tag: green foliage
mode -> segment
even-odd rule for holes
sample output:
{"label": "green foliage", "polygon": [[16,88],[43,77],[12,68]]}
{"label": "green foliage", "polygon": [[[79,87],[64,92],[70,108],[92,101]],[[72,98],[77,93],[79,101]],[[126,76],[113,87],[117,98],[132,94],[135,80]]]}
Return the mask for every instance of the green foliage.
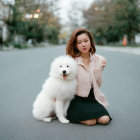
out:
{"label": "green foliage", "polygon": [[22,15],[22,14],[19,10],[18,12],[18,8],[16,6],[10,5],[9,5],[11,12],[12,10],[12,15],[9,15],[9,18],[4,22],[6,23],[10,34],[9,39],[9,41],[12,41],[14,36],[14,34],[18,34],[18,33],[22,32],[23,28],[22,24],[24,24],[21,19]]}
{"label": "green foliage", "polygon": [[36,19],[33,19],[29,21],[25,21],[24,24],[24,29],[22,33],[20,33],[24,35],[26,40],[30,39],[34,39],[38,42],[40,42],[44,40],[43,32],[44,28],[44,26],[43,25],[39,25]]}
{"label": "green foliage", "polygon": [[[42,5],[38,3],[38,4],[34,1],[26,0],[28,1],[16,0],[15,1],[15,5],[9,5],[10,10],[8,19],[4,20],[7,25],[9,32],[9,36],[8,43],[13,42],[15,36],[18,35],[22,35],[26,42],[27,41],[30,39],[32,39],[34,43],[36,42],[40,42],[48,40],[51,43],[58,43],[58,36],[60,28],[60,26],[57,19],[54,15],[53,12],[48,10],[49,6],[44,4],[42,4]],[[32,14],[36,13],[36,9],[41,9],[40,17],[38,18],[32,18],[28,19],[24,16],[28,13],[32,13]],[[18,44],[20,43],[14,43],[16,44],[12,44],[17,48],[26,48],[26,46],[22,45]],[[30,1],[30,6],[29,4]],[[42,9],[40,8],[43,7]]]}
{"label": "green foliage", "polygon": [[120,32],[127,35],[129,43],[132,43],[136,34],[140,32],[140,9],[138,5],[138,0],[117,0],[117,3],[114,5],[117,7],[119,7],[115,9],[115,13],[114,15],[116,22],[119,26],[117,27]]}
{"label": "green foliage", "polygon": [[13,48],[24,49],[29,47],[25,44],[17,43],[13,43],[11,44],[15,47]]}
{"label": "green foliage", "polygon": [[111,1],[106,0],[102,0],[100,1],[95,1],[90,8],[86,11],[84,11],[84,16],[86,19],[86,24],[88,25],[89,29],[93,32],[98,43],[102,42],[103,43],[117,42],[121,40],[122,40],[123,36],[127,34],[128,42],[131,43],[129,44],[134,43],[134,38],[137,33],[140,33],[140,7],[138,3],[140,1],[136,0],[109,0]]}
{"label": "green foliage", "polygon": [[47,26],[49,27],[46,27],[44,34],[44,35],[50,43],[57,44],[58,42],[58,38],[59,32],[57,28],[52,26]]}

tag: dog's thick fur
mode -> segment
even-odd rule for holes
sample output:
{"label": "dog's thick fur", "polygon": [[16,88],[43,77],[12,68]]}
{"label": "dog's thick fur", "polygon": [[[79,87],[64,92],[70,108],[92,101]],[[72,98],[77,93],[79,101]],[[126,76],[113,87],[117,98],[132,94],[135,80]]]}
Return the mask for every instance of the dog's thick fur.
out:
{"label": "dog's thick fur", "polygon": [[67,111],[68,108],[71,100],[74,98],[74,95],[76,91],[77,82],[76,78],[77,72],[77,64],[75,60],[69,56],[60,56],[53,61],[51,65],[50,73],[49,77],[45,82],[43,86],[41,91],[36,98],[36,99],[33,105],[33,109],[32,112],[35,119],[40,120],[47,122],[51,122],[53,118],[52,115],[53,114],[54,115],[55,114],[61,123],[69,123],[69,120],[66,119]]}

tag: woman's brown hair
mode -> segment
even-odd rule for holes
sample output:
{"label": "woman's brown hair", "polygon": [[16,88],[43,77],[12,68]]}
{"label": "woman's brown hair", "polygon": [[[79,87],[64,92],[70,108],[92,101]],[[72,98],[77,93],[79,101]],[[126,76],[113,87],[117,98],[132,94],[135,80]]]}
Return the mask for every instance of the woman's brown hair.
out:
{"label": "woman's brown hair", "polygon": [[91,49],[89,51],[92,53],[90,54],[94,54],[96,51],[95,45],[93,37],[90,32],[85,29],[81,28],[76,29],[73,33],[72,33],[70,38],[67,44],[66,49],[66,54],[72,56],[74,59],[75,57],[80,55],[79,52],[79,51],[76,46],[77,42],[77,36],[83,34],[83,33],[87,34],[90,40],[91,45]]}

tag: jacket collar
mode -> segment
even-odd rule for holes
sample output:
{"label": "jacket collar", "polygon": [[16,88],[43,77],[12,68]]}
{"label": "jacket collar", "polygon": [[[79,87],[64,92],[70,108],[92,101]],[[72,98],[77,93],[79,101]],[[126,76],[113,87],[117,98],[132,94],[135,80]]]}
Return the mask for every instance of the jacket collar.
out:
{"label": "jacket collar", "polygon": [[[76,59],[78,64],[82,64],[83,66],[83,60],[82,62],[83,58],[80,56],[75,58]],[[92,55],[90,52],[90,61],[91,63],[94,59],[95,61],[95,54]]]}

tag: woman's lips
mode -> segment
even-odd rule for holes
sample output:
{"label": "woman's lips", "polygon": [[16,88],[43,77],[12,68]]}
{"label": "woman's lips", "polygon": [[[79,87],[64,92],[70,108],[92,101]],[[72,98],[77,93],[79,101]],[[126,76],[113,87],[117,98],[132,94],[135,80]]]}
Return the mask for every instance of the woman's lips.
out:
{"label": "woman's lips", "polygon": [[88,49],[84,48],[81,50],[85,51]]}

